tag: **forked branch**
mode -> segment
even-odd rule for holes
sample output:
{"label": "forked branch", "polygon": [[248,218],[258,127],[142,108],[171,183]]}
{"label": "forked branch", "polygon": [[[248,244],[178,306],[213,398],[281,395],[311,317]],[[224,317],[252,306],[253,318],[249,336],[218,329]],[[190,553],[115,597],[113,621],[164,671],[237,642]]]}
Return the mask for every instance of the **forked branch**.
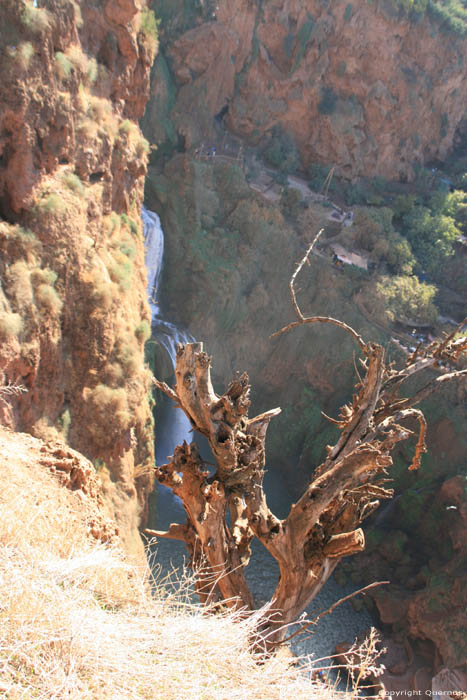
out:
{"label": "forked branch", "polygon": [[266,433],[270,422],[280,409],[274,409],[253,418],[248,417],[250,382],[246,373],[236,375],[222,395],[216,394],[211,383],[211,358],[204,352],[202,343],[190,343],[177,349],[176,388],[155,380],[155,384],[184,410],[194,429],[206,437],[216,462],[214,473],[203,461],[194,443],[177,447],[169,463],[155,469],[159,481],[172,488],[184,505],[186,516],[185,524],[172,524],[167,532],[149,531],[156,537],[171,537],[185,541],[196,563],[202,562],[205,574],[199,589],[204,600],[223,600],[231,607],[252,609],[254,601],[243,574],[251,556],[251,541],[255,536],[279,563],[280,577],[271,602],[274,613],[262,625],[266,647],[271,649],[283,639],[288,624],[296,619],[325,583],[341,558],[363,550],[366,543],[360,523],[378,507],[382,499],[393,497],[393,492],[385,487],[392,462],[391,454],[396,444],[415,434],[405,423],[419,421],[419,434],[410,469],[418,469],[425,449],[426,423],[422,412],[414,406],[449,381],[464,376],[467,371],[454,369],[431,380],[411,396],[398,395],[409,376],[432,369],[440,358],[456,362],[467,347],[467,338],[456,338],[456,332],[412,353],[401,370],[387,363],[384,349],[376,343],[366,343],[354,329],[342,321],[326,316],[305,317],[297,301],[296,283],[321,232],[319,232],[296,267],[289,284],[292,303],[297,319],[271,336],[276,337],[298,326],[314,323],[327,323],[343,329],[355,339],[363,354],[352,400],[341,408],[338,418],[329,418],[341,430],[336,445],[327,447],[327,458],[315,469],[311,482],[285,519],[281,520],[270,510],[263,487]]}

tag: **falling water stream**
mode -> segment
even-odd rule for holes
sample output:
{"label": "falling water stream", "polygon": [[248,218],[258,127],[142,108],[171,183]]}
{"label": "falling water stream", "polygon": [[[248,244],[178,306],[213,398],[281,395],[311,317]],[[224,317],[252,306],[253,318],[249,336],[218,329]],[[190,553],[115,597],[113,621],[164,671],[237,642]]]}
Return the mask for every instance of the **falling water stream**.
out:
{"label": "falling water stream", "polygon": [[[152,336],[166,351],[174,368],[177,344],[191,342],[194,338],[163,318],[157,297],[162,267],[164,247],[164,236],[158,215],[144,208],[142,214],[144,229],[148,283],[148,295],[152,313]],[[359,613],[346,601],[331,615],[325,616],[319,623],[313,636],[300,635],[292,643],[293,652],[300,655],[311,654],[315,659],[333,655],[336,644],[343,641],[353,641],[357,635],[375,623],[365,607]],[[189,422],[182,410],[164,402],[160,415],[156,415],[156,463],[164,465],[176,446],[184,441],[190,442],[194,439]],[[258,606],[271,599],[277,580],[278,564],[259,542],[254,541],[252,560],[245,573]],[[286,517],[292,501],[286,482],[280,474],[270,471],[265,476],[264,483],[269,505],[277,517]],[[185,514],[182,504],[167,488],[158,485],[157,518],[157,529],[167,529],[171,522],[185,522]],[[162,572],[169,572],[174,568],[182,568],[186,551],[183,543],[170,540],[160,540],[157,545],[156,561]],[[332,576],[323,589],[306,610],[310,618],[331,606],[334,602],[356,589],[352,586],[340,587]]]}

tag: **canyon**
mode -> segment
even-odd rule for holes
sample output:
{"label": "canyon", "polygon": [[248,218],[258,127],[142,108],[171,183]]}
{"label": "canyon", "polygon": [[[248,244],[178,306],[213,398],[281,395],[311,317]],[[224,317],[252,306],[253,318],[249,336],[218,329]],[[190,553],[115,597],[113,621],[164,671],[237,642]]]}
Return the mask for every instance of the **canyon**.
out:
{"label": "canyon", "polygon": [[[152,3],[159,27],[143,1],[6,0],[1,6],[0,69],[4,75],[0,95],[0,386],[20,387],[0,403],[1,424],[41,439],[52,454],[63,443],[65,463],[76,449],[93,463],[100,484],[103,516],[113,519],[127,553],[141,561],[144,551],[140,535],[149,518],[148,498],[153,489],[154,439],[152,376],[143,350],[151,332],[141,218],[142,203],[160,215],[167,240],[159,303],[166,316],[203,343],[214,359],[213,382],[220,390],[236,370],[247,370],[252,384],[252,411],[259,413],[280,405],[284,412],[270,424],[267,467],[287,476],[294,498],[300,494],[337,431],[321,413],[331,415],[350,395],[355,371],[351,346],[331,329],[300,329],[272,341],[268,336],[294,318],[288,292],[288,280],[311,238],[324,223],[323,245],[346,233],[343,226],[329,220],[329,209],[319,200],[306,206],[287,206],[280,194],[275,202],[253,188],[245,152],[256,167],[276,142],[286,143],[304,182],[318,165],[353,184],[361,177],[411,183],[425,165],[444,162],[465,136],[466,42],[428,13],[414,21],[391,0],[372,2],[273,0],[204,1],[158,0]],[[401,447],[395,458],[396,500],[370,522],[366,552],[342,565],[335,577],[360,585],[379,577],[393,581],[387,593],[375,594],[372,607],[387,632],[415,644],[417,655],[435,672],[440,666],[463,667],[467,652],[460,630],[465,623],[465,488],[467,385],[465,380],[447,388],[423,406],[429,425],[428,452],[419,473],[408,472],[410,453]],[[342,317],[365,338],[383,344],[396,362],[404,356],[370,302],[374,289],[370,275],[352,266],[337,271],[325,251],[312,257],[299,293],[304,312]],[[160,380],[171,380],[172,366],[162,345],[146,344],[147,359]],[[456,275],[465,277],[465,262],[459,256]]]}

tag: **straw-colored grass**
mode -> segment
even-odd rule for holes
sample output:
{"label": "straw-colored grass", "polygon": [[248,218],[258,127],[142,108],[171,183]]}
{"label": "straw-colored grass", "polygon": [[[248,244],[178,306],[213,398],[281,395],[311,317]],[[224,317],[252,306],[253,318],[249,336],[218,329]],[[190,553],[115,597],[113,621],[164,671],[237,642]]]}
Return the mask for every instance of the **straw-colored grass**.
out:
{"label": "straw-colored grass", "polygon": [[0,429],[0,474],[3,482],[0,491],[0,698],[148,700],[330,700],[338,694],[312,683],[284,658],[275,658],[259,665],[247,648],[255,620],[236,621],[233,615],[213,615],[188,602],[187,595],[170,593],[161,586],[150,596],[144,570],[130,566],[117,546],[105,546],[89,538],[88,529],[94,507],[81,492],[68,492],[38,461],[40,443],[29,437],[24,448],[20,437]]}

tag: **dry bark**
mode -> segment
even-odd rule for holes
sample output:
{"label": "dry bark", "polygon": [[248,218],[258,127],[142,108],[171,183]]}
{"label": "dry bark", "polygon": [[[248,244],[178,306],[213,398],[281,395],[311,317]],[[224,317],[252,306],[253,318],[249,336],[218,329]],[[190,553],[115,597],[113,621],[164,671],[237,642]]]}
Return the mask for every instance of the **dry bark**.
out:
{"label": "dry bark", "polygon": [[248,610],[253,609],[253,599],[243,574],[251,555],[250,542],[256,536],[279,564],[280,576],[262,632],[267,647],[274,648],[286,633],[286,626],[295,620],[323,586],[342,557],[362,551],[365,546],[364,534],[358,525],[379,506],[381,499],[391,498],[394,492],[386,487],[392,462],[391,453],[395,445],[414,433],[406,424],[420,423],[419,435],[411,468],[417,468],[424,450],[426,426],[423,413],[413,406],[447,381],[466,374],[467,370],[454,370],[433,380],[411,397],[400,397],[399,392],[407,378],[444,360],[455,362],[467,348],[467,338],[454,340],[455,333],[416,351],[407,360],[405,367],[398,370],[386,362],[384,349],[378,344],[366,342],[347,324],[329,317],[305,317],[297,304],[295,282],[311,251],[312,243],[291,279],[290,288],[293,306],[298,318],[275,335],[308,323],[329,323],[341,328],[355,339],[361,350],[363,372],[356,387],[351,404],[343,406],[337,420],[331,419],[340,429],[340,436],[335,446],[327,446],[327,458],[316,470],[305,492],[282,521],[271,512],[263,488],[266,432],[270,421],[281,409],[275,409],[254,418],[248,416],[250,386],[246,373],[236,376],[221,397],[214,392],[210,376],[211,360],[203,350],[202,342],[178,347],[175,390],[156,380],[155,384],[175,400],[188,416],[194,429],[206,437],[216,461],[216,472],[212,475],[201,458],[195,443],[178,446],[169,464],[156,468],[156,478],[163,484],[172,488],[184,505],[187,516],[185,525],[172,525],[167,533],[149,531],[158,537],[173,537],[186,541],[194,564],[203,572],[197,589],[205,601],[224,601],[227,606]]}

